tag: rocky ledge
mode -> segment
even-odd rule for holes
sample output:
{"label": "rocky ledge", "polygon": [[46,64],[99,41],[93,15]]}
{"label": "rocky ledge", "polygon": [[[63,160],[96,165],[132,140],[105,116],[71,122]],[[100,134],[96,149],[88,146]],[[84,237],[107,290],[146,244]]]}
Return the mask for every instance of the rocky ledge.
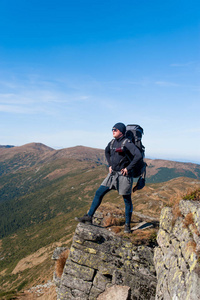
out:
{"label": "rocky ledge", "polygon": [[200,221],[200,201],[191,201],[181,200],[175,212],[172,208],[167,207],[162,210],[160,220],[160,227],[157,238],[158,244],[160,246],[155,249],[154,258],[158,281],[156,295],[156,300],[195,300],[200,299]]}
{"label": "rocky ledge", "polygon": [[[146,246],[135,246],[127,239],[122,238],[104,228],[97,226],[79,223],[76,229],[72,245],[70,249],[70,253],[65,265],[61,279],[57,280],[58,292],[58,299],[79,299],[83,300],[86,299],[90,300],[95,299],[112,299],[105,296],[108,291],[114,300],[131,299],[129,300],[138,299],[155,299],[156,283],[156,279],[153,258],[153,249]],[[121,297],[122,294],[127,296]]]}
{"label": "rocky ledge", "polygon": [[[160,226],[157,237],[158,247],[154,248],[147,246],[138,246],[133,244],[130,240],[116,234],[98,225],[86,225],[79,222],[74,235],[72,245],[61,278],[55,277],[55,281],[58,287],[58,300],[66,299],[87,300],[97,299],[98,300],[154,300],[195,300],[200,299],[200,201],[181,200],[174,208],[166,207],[162,209],[160,219]],[[65,249],[59,248],[60,253]],[[60,254],[55,252],[57,258]]]}

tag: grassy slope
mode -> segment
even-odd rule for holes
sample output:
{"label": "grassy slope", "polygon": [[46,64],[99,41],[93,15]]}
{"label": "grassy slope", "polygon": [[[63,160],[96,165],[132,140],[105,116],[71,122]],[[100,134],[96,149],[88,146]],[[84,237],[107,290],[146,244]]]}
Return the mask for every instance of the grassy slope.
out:
{"label": "grassy slope", "polygon": [[[51,259],[51,255],[56,246],[55,242],[60,242],[60,245],[69,245],[76,225],[73,217],[83,215],[88,209],[95,191],[107,173],[107,169],[103,164],[103,151],[89,148],[79,147],[71,149],[56,151],[43,147],[42,154],[39,146],[33,148],[29,146],[29,149],[23,147],[23,153],[18,149],[12,149],[13,153],[7,152],[6,158],[0,155],[0,174],[2,174],[0,184],[0,231],[2,238],[0,242],[0,284],[2,293],[14,289],[19,290],[26,287],[35,285],[52,278],[53,270]],[[199,188],[199,180],[180,177],[165,183],[148,184],[142,191],[136,192],[133,196],[134,211],[159,218],[160,211],[163,205],[167,205],[172,197],[177,197],[188,192],[190,188]],[[173,161],[168,169],[159,161],[157,168],[152,160],[148,177],[161,182],[167,175],[169,179],[174,176],[187,173],[193,177],[197,176],[189,173],[188,165],[182,170],[178,171]],[[40,254],[41,262],[37,265],[31,265],[35,258],[30,258],[30,262],[26,262],[24,270],[18,263],[25,257],[45,248],[45,252]],[[113,190],[103,200],[116,204],[124,209],[123,199]],[[11,273],[17,266],[19,272],[15,274]],[[195,174],[199,174],[198,166],[191,166],[197,170]],[[44,253],[48,254],[46,258]]]}
{"label": "grassy slope", "polygon": [[[37,173],[33,170],[28,169],[4,176],[3,181],[4,186],[1,190],[0,213],[0,218],[1,222],[0,227],[1,238],[2,237],[15,232],[18,228],[25,228],[33,224],[54,218],[58,213],[62,212],[66,213],[72,211],[79,201],[79,206],[81,207],[85,205],[91,193],[85,185],[86,184],[95,188],[95,184],[100,182],[106,173],[105,167],[99,166],[95,163],[91,162],[78,162],[74,160],[56,161],[49,166],[43,165]],[[65,170],[66,174],[57,174],[63,170]],[[54,171],[58,169],[58,173]],[[62,169],[59,168],[62,164]],[[49,174],[53,174],[52,175],[48,177]]]}
{"label": "grassy slope", "polygon": [[[0,258],[5,257],[0,262],[0,285],[2,288],[2,292],[19,289],[43,283],[42,282],[52,279],[54,268],[51,258],[54,249],[58,246],[70,246],[71,241],[70,239],[73,235],[75,228],[77,224],[74,219],[75,216],[84,214],[88,208],[91,202],[91,198],[88,194],[88,198],[85,202],[85,205],[80,206],[81,199],[75,207],[66,213],[62,212],[58,213],[56,217],[38,224],[34,224],[26,229],[21,229],[17,231],[13,235],[3,238],[1,242]],[[200,181],[187,178],[178,178],[162,184],[149,184],[141,191],[136,192],[133,196],[134,211],[149,215],[158,218],[161,210],[164,205],[169,205],[174,197],[180,197],[192,190],[200,187]],[[116,191],[113,191],[106,195],[103,202],[108,202],[121,208],[124,209],[124,204],[122,198]],[[36,261],[38,251],[42,249],[45,250],[38,254],[42,261],[35,265],[32,265],[32,262]],[[94,175],[97,175],[96,170],[93,169],[87,174],[91,174],[95,183]],[[24,270],[22,262],[24,257],[28,257]],[[93,196],[95,188],[89,191]],[[17,268],[18,273],[14,274],[12,272]],[[28,256],[35,253],[35,257]],[[73,190],[77,190],[75,184]],[[87,184],[86,188],[89,188]]]}
{"label": "grassy slope", "polygon": [[[42,282],[48,273],[48,279],[52,279],[53,271],[51,259],[52,253],[56,246],[54,243],[61,241],[61,245],[69,245],[70,241],[66,242],[73,234],[76,224],[73,217],[83,215],[88,208],[95,190],[100,183],[107,172],[106,167],[90,161],[76,161],[65,159],[60,162],[56,161],[50,166],[42,166],[35,177],[34,174],[35,170],[20,171],[15,174],[6,175],[6,181],[7,194],[12,199],[6,202],[6,188],[4,195],[5,199],[0,202],[0,218],[2,227],[5,219],[9,235],[4,237],[1,241],[0,246],[0,284],[2,293],[13,290],[19,290],[25,286],[30,286],[38,284]],[[16,274],[12,274],[19,261],[31,254],[36,252],[43,247],[49,247],[44,253],[48,253],[48,257],[38,265],[32,266],[31,269],[25,269]],[[16,196],[12,190],[12,185],[13,181],[19,191]],[[63,169],[69,171],[65,174],[61,175]],[[25,185],[28,190],[24,193]],[[54,172],[58,169],[62,171]],[[0,293],[0,298],[4,296]]]}
{"label": "grassy slope", "polygon": [[146,159],[148,165],[147,170],[147,182],[150,183],[154,183],[165,182],[174,178],[181,177],[187,177],[196,179],[200,179],[200,165],[196,164],[188,163],[183,163],[174,161],[158,160],[154,160]]}

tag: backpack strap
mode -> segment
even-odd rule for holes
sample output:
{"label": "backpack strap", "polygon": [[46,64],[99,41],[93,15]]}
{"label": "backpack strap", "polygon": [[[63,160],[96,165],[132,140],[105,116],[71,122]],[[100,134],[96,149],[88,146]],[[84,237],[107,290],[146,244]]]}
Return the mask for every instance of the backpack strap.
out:
{"label": "backpack strap", "polygon": [[122,143],[121,148],[123,150],[125,146],[125,144],[128,140],[129,143],[131,141],[127,138],[125,138]]}
{"label": "backpack strap", "polygon": [[125,146],[126,142],[130,142],[128,143],[132,142],[129,140],[131,139],[125,138],[122,143],[121,148],[123,151],[126,157],[127,157],[130,162],[132,161],[132,159],[128,153],[127,154],[127,150]]}
{"label": "backpack strap", "polygon": [[[128,140],[129,143],[131,141],[127,138],[125,138],[122,143],[121,145],[121,149],[123,150],[125,146],[125,144]],[[113,146],[115,139],[112,139],[110,143],[110,150],[114,149],[113,148]]]}
{"label": "backpack strap", "polygon": [[112,139],[110,143],[110,150],[114,149],[113,148],[113,146],[115,139]]}

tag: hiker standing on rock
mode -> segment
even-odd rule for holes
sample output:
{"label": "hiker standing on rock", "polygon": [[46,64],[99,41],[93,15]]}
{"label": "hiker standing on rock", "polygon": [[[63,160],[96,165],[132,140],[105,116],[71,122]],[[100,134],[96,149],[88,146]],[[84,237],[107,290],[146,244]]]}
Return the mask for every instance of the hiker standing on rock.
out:
{"label": "hiker standing on rock", "polygon": [[143,158],[140,151],[130,140],[125,137],[126,127],[123,123],[117,123],[113,126],[112,131],[114,139],[110,141],[105,150],[105,154],[109,167],[109,173],[105,179],[104,179],[96,193],[90,208],[87,214],[82,217],[75,219],[80,222],[92,224],[92,218],[95,212],[101,203],[103,198],[107,193],[113,189],[117,190],[120,195],[122,195],[125,203],[125,227],[124,232],[129,233],[131,232],[130,225],[133,207],[131,197],[132,186],[133,182],[134,172],[137,172],[137,169],[140,169],[143,162]]}

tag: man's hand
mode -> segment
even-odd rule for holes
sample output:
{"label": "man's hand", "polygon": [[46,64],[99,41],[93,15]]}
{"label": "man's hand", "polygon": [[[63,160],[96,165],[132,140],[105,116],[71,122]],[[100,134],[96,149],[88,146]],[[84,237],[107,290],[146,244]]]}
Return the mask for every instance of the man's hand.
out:
{"label": "man's hand", "polygon": [[112,167],[110,165],[109,170],[110,175],[112,172]]}
{"label": "man's hand", "polygon": [[123,176],[127,176],[128,174],[128,170],[125,168],[121,170],[121,172]]}

